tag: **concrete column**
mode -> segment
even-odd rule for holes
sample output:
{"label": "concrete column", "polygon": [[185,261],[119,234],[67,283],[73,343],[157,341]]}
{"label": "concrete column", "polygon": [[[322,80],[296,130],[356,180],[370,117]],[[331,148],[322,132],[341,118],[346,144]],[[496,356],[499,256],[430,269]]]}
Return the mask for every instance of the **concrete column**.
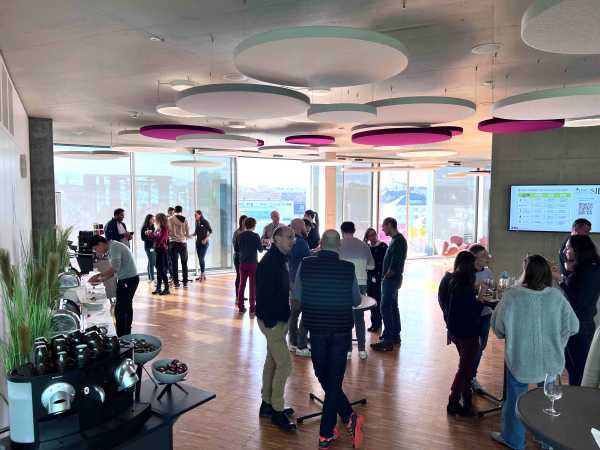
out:
{"label": "concrete column", "polygon": [[336,167],[325,167],[325,181],[324,185],[325,191],[325,227],[321,227],[321,233],[327,229],[337,229],[336,219],[336,192],[337,188],[336,183]]}
{"label": "concrete column", "polygon": [[40,234],[56,225],[55,194],[54,168],[53,161],[53,124],[52,119],[38,118],[29,118],[29,140],[30,162],[31,196],[32,220],[32,237],[34,243]]}

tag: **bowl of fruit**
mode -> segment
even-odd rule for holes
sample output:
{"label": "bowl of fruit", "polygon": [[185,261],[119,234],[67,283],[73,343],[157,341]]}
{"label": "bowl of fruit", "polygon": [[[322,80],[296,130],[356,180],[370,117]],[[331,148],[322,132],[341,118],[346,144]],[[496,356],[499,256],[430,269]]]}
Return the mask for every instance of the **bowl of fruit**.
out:
{"label": "bowl of fruit", "polygon": [[155,378],[159,383],[168,384],[176,383],[182,381],[187,376],[188,370],[188,366],[184,363],[176,359],[163,359],[153,362],[152,367],[152,371]]}
{"label": "bowl of fruit", "polygon": [[145,334],[129,334],[121,337],[121,340],[133,346],[133,350],[134,362],[137,364],[143,364],[155,358],[160,352],[162,345],[161,340],[157,337]]}

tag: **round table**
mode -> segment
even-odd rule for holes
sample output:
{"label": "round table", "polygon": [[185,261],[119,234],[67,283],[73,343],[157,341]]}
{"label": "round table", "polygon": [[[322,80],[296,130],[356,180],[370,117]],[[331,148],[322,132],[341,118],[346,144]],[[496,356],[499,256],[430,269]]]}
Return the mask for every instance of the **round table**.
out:
{"label": "round table", "polygon": [[543,412],[543,408],[549,408],[551,403],[545,396],[542,387],[530,391],[520,397],[517,402],[517,414],[527,429],[533,433],[535,437],[551,446],[556,450],[598,450],[600,447],[596,444],[591,432],[592,427],[600,430],[600,389],[574,386],[563,386],[563,397],[555,403],[555,409],[561,413],[559,417],[553,417]]}
{"label": "round table", "polygon": [[373,298],[362,294],[361,299],[361,303],[357,306],[353,306],[353,309],[358,310],[367,310],[372,308],[376,306],[377,304],[376,300]]}

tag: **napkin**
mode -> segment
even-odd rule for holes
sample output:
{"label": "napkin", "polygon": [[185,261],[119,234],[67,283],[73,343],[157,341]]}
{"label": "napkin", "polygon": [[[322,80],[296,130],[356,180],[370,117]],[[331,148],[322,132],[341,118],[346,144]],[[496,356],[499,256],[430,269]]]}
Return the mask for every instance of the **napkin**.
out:
{"label": "napkin", "polygon": [[594,428],[591,428],[591,432],[598,447],[600,448],[600,431]]}

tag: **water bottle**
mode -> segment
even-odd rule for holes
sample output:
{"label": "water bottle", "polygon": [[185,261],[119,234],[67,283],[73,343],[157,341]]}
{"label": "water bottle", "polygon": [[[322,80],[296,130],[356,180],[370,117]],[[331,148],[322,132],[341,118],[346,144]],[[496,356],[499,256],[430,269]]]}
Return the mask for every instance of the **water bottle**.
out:
{"label": "water bottle", "polygon": [[510,287],[509,280],[510,279],[509,275],[507,271],[503,271],[500,276],[498,284],[498,297],[502,299],[503,292]]}

